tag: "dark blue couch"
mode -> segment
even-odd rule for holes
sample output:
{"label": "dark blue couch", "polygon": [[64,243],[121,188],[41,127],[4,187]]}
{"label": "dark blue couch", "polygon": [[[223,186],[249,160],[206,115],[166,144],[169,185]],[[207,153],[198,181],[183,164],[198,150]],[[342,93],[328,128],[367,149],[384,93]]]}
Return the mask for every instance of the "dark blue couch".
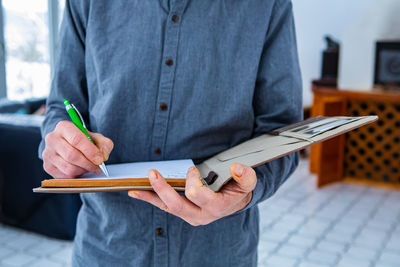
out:
{"label": "dark blue couch", "polygon": [[45,99],[40,99],[21,102],[0,100],[0,219],[2,223],[18,227],[46,235],[52,237],[64,239],[73,239],[75,232],[76,219],[81,203],[78,194],[41,194],[32,192],[32,188],[40,186],[40,181],[46,178],[51,178],[43,171],[42,162],[38,157],[37,149],[41,139],[40,130],[40,126],[44,117],[34,115],[10,113],[3,112],[31,113],[38,108],[44,103]]}

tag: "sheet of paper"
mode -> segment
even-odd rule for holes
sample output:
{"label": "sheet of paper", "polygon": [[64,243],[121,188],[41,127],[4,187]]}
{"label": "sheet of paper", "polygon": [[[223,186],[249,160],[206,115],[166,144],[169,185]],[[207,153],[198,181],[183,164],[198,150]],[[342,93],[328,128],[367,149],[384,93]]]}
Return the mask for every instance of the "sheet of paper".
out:
{"label": "sheet of paper", "polygon": [[101,179],[107,179],[130,178],[144,178],[148,177],[148,171],[151,169],[155,169],[161,173],[164,178],[171,178],[169,179],[178,178],[185,178],[187,172],[190,167],[194,166],[193,160],[189,159],[185,159],[183,160],[157,161],[141,162],[126,163],[118,164],[112,164],[106,165],[109,172],[110,177],[106,177],[103,173],[99,175],[91,173],[85,173],[82,177],[74,179],[90,179],[94,178]]}

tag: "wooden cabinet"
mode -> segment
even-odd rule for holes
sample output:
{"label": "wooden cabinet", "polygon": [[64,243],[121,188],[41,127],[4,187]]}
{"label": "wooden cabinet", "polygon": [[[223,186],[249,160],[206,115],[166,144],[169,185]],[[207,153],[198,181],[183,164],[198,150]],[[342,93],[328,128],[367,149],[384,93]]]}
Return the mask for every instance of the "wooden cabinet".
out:
{"label": "wooden cabinet", "polygon": [[316,173],[318,177],[318,187],[331,183],[344,180],[348,181],[400,188],[400,93],[375,90],[364,92],[337,90],[329,87],[313,86],[314,100],[312,110],[312,116],[351,116],[378,115],[380,120],[371,124],[312,147],[310,154],[310,171]]}

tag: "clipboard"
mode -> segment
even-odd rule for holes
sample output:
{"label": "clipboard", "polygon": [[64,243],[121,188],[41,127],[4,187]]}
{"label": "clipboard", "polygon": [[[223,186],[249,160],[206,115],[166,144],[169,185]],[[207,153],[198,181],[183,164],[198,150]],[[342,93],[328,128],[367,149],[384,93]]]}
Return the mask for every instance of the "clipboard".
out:
{"label": "clipboard", "polygon": [[207,186],[214,191],[219,191],[223,185],[227,183],[232,178],[229,169],[230,165],[234,163],[239,163],[253,167],[255,167],[297,151],[318,143],[322,142],[373,122],[377,120],[378,116],[345,117],[340,116],[335,117],[314,117],[298,123],[283,127],[244,142],[218,154],[196,166],[204,179]]}
{"label": "clipboard", "polygon": [[[196,165],[200,172],[203,184],[216,192],[220,190],[224,185],[232,179],[229,169],[230,165],[234,163],[238,163],[250,166],[255,167],[318,143],[322,142],[373,122],[377,120],[379,116],[371,116],[351,117],[338,116],[334,117],[314,117],[301,122],[283,127],[249,140],[222,152],[217,154],[201,163]],[[132,178],[132,184],[126,185],[116,184],[112,186],[90,186],[72,187],[54,186],[54,184],[49,186],[42,182],[42,186],[33,189],[34,192],[49,193],[77,193],[98,192],[125,191],[133,189],[140,190],[152,190],[148,178],[144,177],[145,184],[134,184]],[[185,187],[185,179],[179,179],[181,183],[170,184],[178,191],[183,191]]]}

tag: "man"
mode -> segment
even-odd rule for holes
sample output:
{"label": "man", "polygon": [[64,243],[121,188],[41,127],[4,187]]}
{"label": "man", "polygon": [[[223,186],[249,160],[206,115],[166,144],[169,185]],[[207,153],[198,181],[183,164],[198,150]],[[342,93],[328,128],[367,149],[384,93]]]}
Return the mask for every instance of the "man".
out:
{"label": "man", "polygon": [[[47,102],[48,110],[42,131],[44,139],[38,152],[43,156],[45,170],[55,177],[75,177],[87,171],[99,172],[97,165],[104,161],[111,163],[192,158],[196,164],[217,153],[270,130],[301,119],[301,83],[291,5],[290,0],[181,0],[111,1],[68,0],[66,4],[60,39],[58,61],[50,95]],[[201,185],[198,171],[194,168],[188,170],[185,195],[176,193],[155,170],[149,171],[149,177],[155,192],[126,192],[81,194],[83,205],[79,213],[73,255],[73,266],[255,266],[257,262],[258,225],[259,221],[257,203],[271,196],[296,167],[298,155],[292,154],[253,169],[239,164],[233,164],[230,169],[234,179],[219,192],[214,193]],[[69,120],[62,104],[65,97],[75,104],[86,120],[96,145],[92,144]]]}

